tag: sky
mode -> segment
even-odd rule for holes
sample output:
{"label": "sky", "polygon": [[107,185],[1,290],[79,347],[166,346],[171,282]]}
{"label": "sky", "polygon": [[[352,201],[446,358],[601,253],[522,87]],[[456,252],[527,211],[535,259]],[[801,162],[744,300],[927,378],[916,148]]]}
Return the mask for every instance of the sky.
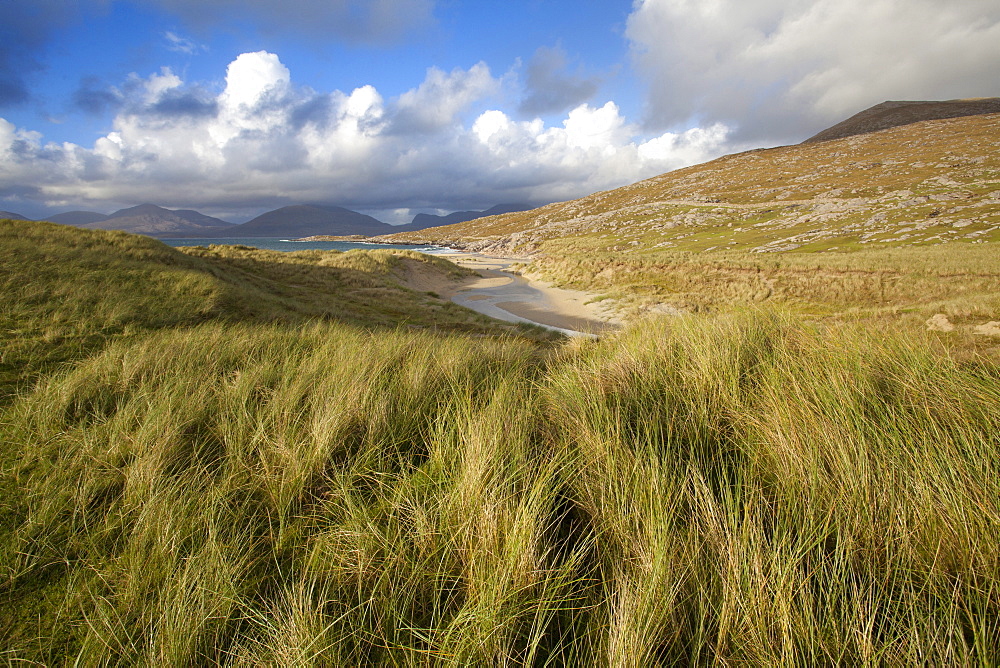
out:
{"label": "sky", "polygon": [[607,0],[596,1],[512,0],[500,3],[430,0],[0,0],[0,209],[36,218],[76,209],[104,212],[147,202],[171,208],[191,208],[237,223],[286,204],[319,203],[344,206],[395,224],[409,222],[415,213],[486,209],[498,203],[541,204],[584,196],[737,151],[798,142],[880,101],[1000,96],[1000,1],[988,0]]}

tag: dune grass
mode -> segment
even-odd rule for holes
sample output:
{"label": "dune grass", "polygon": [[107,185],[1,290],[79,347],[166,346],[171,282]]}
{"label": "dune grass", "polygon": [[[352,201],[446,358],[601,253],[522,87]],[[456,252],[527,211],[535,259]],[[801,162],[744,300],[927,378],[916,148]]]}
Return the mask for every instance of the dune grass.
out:
{"label": "dune grass", "polygon": [[128,337],[169,327],[182,327],[210,321],[303,323],[314,320],[333,320],[364,328],[394,328],[402,326],[493,335],[504,332],[543,339],[552,336],[538,329],[499,323],[427,293],[408,289],[403,279],[409,267],[417,266],[446,280],[460,278],[463,271],[442,259],[404,251],[299,252],[279,253],[244,247],[172,248],[151,238],[119,232],[80,229],[43,222],[0,220],[0,331],[5,335],[0,351],[0,401],[33,382],[40,373],[99,350],[115,337]]}
{"label": "dune grass", "polygon": [[[10,664],[179,665],[993,665],[1000,661],[1000,366],[993,357],[946,349],[949,339],[922,332],[872,329],[870,320],[812,319],[773,310],[714,309],[714,313],[644,321],[599,342],[576,340],[557,345],[482,327],[399,283],[424,258],[390,254],[269,254],[245,248],[172,249],[140,237],[40,225],[2,239],[17,255],[5,254],[4,361],[13,378],[0,410],[0,657]],[[945,278],[957,265],[925,259],[923,272]],[[842,259],[843,271],[870,270],[877,258]],[[910,271],[907,257],[884,256],[881,270]]]}
{"label": "dune grass", "polygon": [[560,251],[534,259],[524,270],[559,285],[593,292],[614,300],[627,314],[663,304],[687,312],[721,312],[761,305],[790,310],[810,318],[832,321],[865,321],[875,328],[922,330],[928,318],[940,312],[960,327],[949,335],[949,346],[983,352],[996,346],[996,339],[974,334],[974,326],[1000,320],[1000,258],[990,244],[943,244],[935,246],[837,252],[761,254],[737,252],[704,253],[649,251],[632,255],[581,251],[568,242]]}
{"label": "dune grass", "polygon": [[648,665],[681,663],[990,664],[1000,658],[997,548],[1000,530],[1000,368],[988,361],[957,363],[927,339],[874,337],[856,328],[811,329],[776,315],[651,321],[596,344],[576,342],[550,354],[531,343],[404,332],[368,333],[333,323],[304,326],[213,324],[152,334],[140,343],[121,342],[53,377],[8,407],[2,417],[4,442],[21,444],[13,476],[26,493],[4,548],[6,656],[44,662],[281,665]]}

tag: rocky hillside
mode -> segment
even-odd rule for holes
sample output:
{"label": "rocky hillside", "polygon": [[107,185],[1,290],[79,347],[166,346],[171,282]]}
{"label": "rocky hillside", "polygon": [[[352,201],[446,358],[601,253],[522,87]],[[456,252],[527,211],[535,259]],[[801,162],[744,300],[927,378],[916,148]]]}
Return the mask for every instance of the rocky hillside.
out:
{"label": "rocky hillside", "polygon": [[887,101],[858,113],[850,118],[827,129],[808,139],[804,143],[825,141],[878,131],[924,121],[987,114],[1000,113],[1000,98],[980,98],[972,99],[941,101]]}
{"label": "rocky hillside", "polygon": [[1000,113],[917,122],[866,134],[731,155],[617,189],[536,209],[383,238],[399,242],[444,244],[488,253],[522,255],[556,248],[595,249],[637,253],[652,249],[753,251],[757,252],[835,250],[930,244],[954,241],[978,243],[1000,238]]}

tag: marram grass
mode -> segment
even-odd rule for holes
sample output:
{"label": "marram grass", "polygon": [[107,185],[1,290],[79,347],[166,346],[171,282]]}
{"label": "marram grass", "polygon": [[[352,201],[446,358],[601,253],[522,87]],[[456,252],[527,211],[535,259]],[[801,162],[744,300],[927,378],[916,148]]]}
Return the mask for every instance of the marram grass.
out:
{"label": "marram grass", "polygon": [[422,272],[446,281],[468,272],[443,259],[407,251],[352,251],[344,253],[313,251],[282,253],[243,247],[210,246],[177,250],[151,238],[115,231],[89,230],[42,222],[0,219],[0,404],[58,365],[87,357],[115,340],[123,340],[152,331],[213,321],[299,324],[317,320],[336,321],[367,329],[394,329],[401,327],[494,335],[505,333],[544,339],[554,335],[538,327],[502,324],[429,293],[406,288],[407,273]]}
{"label": "marram grass", "polygon": [[930,340],[912,335],[876,336],[851,327],[812,328],[771,314],[648,321],[598,343],[574,342],[552,353],[526,341],[386,331],[370,333],[332,322],[307,325],[209,323],[120,341],[41,382],[5,407],[0,429],[18,494],[4,511],[3,658],[51,664],[392,665],[991,665],[1000,661],[1000,368],[988,360],[955,361]]}

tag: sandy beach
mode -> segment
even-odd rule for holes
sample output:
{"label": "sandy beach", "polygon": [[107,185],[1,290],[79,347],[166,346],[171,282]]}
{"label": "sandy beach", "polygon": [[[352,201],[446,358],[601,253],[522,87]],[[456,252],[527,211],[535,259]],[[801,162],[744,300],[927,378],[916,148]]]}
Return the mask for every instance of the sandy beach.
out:
{"label": "sandy beach", "polygon": [[471,253],[441,255],[461,266],[475,270],[480,275],[437,291],[456,303],[489,316],[511,322],[528,322],[559,330],[570,335],[595,335],[617,328],[620,323],[593,301],[595,295],[585,292],[558,288],[542,281],[532,280],[508,271],[509,267],[522,260],[488,256]]}

